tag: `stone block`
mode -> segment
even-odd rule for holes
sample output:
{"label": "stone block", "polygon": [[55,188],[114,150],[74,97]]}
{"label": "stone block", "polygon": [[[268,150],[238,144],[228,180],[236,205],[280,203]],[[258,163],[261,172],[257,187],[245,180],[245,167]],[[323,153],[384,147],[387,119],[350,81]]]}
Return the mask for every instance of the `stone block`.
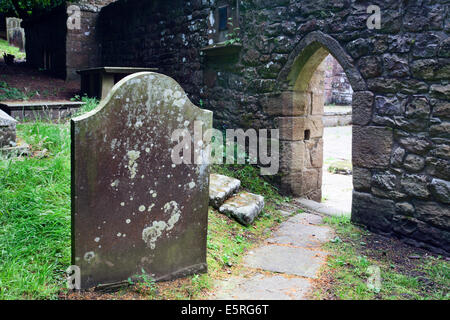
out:
{"label": "stone block", "polygon": [[308,140],[314,138],[321,138],[323,135],[323,122],[321,116],[313,116],[309,117],[281,117],[277,118],[277,125],[280,131],[280,140],[291,140],[289,141]]}
{"label": "stone block", "polygon": [[395,202],[391,200],[381,199],[373,196],[373,195],[354,191],[353,194],[352,221],[356,223],[365,225],[371,229],[384,233],[390,233],[392,226],[392,219],[395,213]]}
{"label": "stone block", "polygon": [[358,125],[362,125],[362,126],[366,125],[371,121],[374,98],[373,93],[368,91],[363,91],[359,92],[353,92],[352,111],[352,120],[353,124]]}
{"label": "stone block", "polygon": [[227,200],[224,204],[219,207],[219,212],[231,217],[235,219],[240,223],[246,226],[248,226],[252,224],[254,220],[264,208],[264,197],[254,194],[246,192],[242,192],[237,195]]}
{"label": "stone block", "polygon": [[240,180],[229,177],[223,175],[215,174],[210,174],[209,197],[209,201],[210,205],[217,209],[225,202],[228,198],[239,190],[241,184]]}
{"label": "stone block", "polygon": [[364,168],[385,168],[389,166],[393,142],[393,133],[392,129],[386,127],[382,127],[366,126],[368,127],[353,126],[353,165]]}

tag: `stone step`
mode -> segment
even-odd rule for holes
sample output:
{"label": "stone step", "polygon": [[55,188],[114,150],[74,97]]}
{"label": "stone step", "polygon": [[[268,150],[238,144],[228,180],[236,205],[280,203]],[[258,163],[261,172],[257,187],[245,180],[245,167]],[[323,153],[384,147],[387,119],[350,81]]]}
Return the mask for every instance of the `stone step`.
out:
{"label": "stone step", "polygon": [[231,196],[239,190],[241,184],[240,180],[218,174],[211,174],[210,177],[209,198],[209,202],[212,207],[219,209],[222,204]]}
{"label": "stone step", "polygon": [[246,192],[242,192],[223,202],[225,203],[219,207],[219,212],[233,218],[243,225],[248,226],[252,224],[254,220],[264,208],[264,197],[254,194]]}

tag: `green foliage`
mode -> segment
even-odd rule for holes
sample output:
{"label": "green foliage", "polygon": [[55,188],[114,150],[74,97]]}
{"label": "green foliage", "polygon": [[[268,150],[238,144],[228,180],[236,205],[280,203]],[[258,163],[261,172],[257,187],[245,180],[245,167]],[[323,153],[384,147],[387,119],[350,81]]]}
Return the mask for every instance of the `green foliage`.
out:
{"label": "green foliage", "polygon": [[[241,41],[240,34],[240,29],[241,28],[237,27],[232,29],[234,30],[226,34],[226,36],[227,40],[223,43],[226,45],[231,45],[242,42]],[[228,24],[231,28],[233,25],[232,18],[229,18],[228,20]]]}
{"label": "green foliage", "polygon": [[13,87],[11,87],[5,82],[0,81],[0,101],[9,100],[27,100],[33,97],[37,92],[35,91],[31,92],[27,92],[25,93],[18,89]]}
{"label": "green foliage", "polygon": [[[401,268],[398,263],[387,258],[377,258],[370,252],[375,249],[366,248],[368,232],[353,225],[348,217],[327,217],[323,220],[336,231],[337,236],[324,246],[331,254],[326,266],[321,272],[322,277],[327,273],[333,278],[332,286],[322,291],[321,287],[314,295],[319,299],[325,299],[330,296],[339,299],[365,300],[372,299],[401,299],[439,299],[448,300],[450,296],[448,289],[450,285],[450,271],[449,262],[441,257],[425,256],[418,262],[416,267],[410,266],[408,271]],[[367,284],[369,266],[379,266],[381,273],[381,288],[372,289]],[[422,283],[432,283],[427,287]]]}
{"label": "green foliage", "polygon": [[[33,15],[37,15],[48,11],[66,2],[66,0],[2,0],[0,3],[0,13],[6,13],[10,15],[15,15],[23,19],[29,17]],[[77,0],[73,0],[72,2],[78,2]]]}
{"label": "green foliage", "polygon": [[97,107],[99,103],[99,100],[95,98],[90,98],[87,96],[79,97],[81,96],[77,95],[75,97],[70,100],[73,101],[80,101],[85,103],[77,112],[75,115],[75,116],[79,116],[83,114],[91,111]]}
{"label": "green foliage", "polygon": [[6,40],[0,39],[0,59],[3,59],[3,54],[9,54],[14,55],[16,59],[24,59],[26,55],[25,54],[25,53],[20,51],[19,48],[12,46],[10,46],[8,42]]}

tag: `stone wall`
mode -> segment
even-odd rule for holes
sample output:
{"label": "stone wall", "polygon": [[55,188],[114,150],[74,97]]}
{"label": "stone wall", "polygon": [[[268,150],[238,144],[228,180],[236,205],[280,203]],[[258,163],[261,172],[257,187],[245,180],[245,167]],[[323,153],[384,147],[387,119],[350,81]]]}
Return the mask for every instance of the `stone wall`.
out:
{"label": "stone wall", "polygon": [[50,13],[39,17],[24,21],[22,24],[24,28],[27,39],[25,47],[27,63],[37,69],[45,69],[50,71],[61,78],[66,78],[66,41],[67,29],[66,25],[67,19],[67,15],[65,5],[56,9]]}
{"label": "stone wall", "polygon": [[100,40],[97,36],[97,21],[99,13],[102,7],[116,0],[83,0],[75,4],[80,8],[80,29],[67,29],[67,22],[69,17],[67,8],[72,4],[69,2],[55,9],[48,14],[29,20],[24,23],[26,33],[30,41],[26,44],[27,60],[34,67],[48,70],[60,77],[69,80],[77,79],[80,77],[75,71],[80,69],[101,66],[101,61]]}
{"label": "stone wall", "polygon": [[325,60],[325,76],[324,83],[325,105],[329,105],[333,104],[340,105],[351,105],[352,99],[353,91],[345,73],[343,69],[337,60],[333,58],[330,54]]}
{"label": "stone wall", "polygon": [[[201,0],[186,2],[120,1],[103,9],[102,54],[104,64],[157,67],[180,82],[194,101],[214,111],[215,127],[280,128],[282,151],[281,172],[277,180],[284,192],[320,200],[322,148],[322,121],[319,115],[323,106],[323,79],[320,72],[313,75],[328,54],[333,54],[345,71],[353,90],[353,144],[354,188],[352,220],[377,232],[395,235],[410,243],[447,254],[450,247],[450,195],[449,112],[450,86],[448,82],[450,71],[448,2],[444,0],[383,1],[257,0],[240,1],[239,20],[241,46],[219,46],[206,51],[200,49],[215,42],[215,17],[217,6]],[[373,4],[381,6],[382,29],[369,30],[367,26],[367,7]]]}

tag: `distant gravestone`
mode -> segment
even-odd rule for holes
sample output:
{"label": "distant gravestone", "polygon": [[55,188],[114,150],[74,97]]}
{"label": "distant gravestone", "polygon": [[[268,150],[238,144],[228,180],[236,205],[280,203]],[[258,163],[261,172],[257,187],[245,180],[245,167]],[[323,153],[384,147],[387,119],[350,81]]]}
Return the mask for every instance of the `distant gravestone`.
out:
{"label": "distant gravestone", "polygon": [[21,24],[22,20],[18,18],[6,18],[7,36],[7,40],[10,45],[17,47],[21,50],[19,51],[24,51],[25,47],[25,33],[23,28],[21,28]]}
{"label": "distant gravestone", "polygon": [[[206,271],[206,249],[209,177],[209,163],[193,164],[174,164],[171,155],[176,144],[171,137],[175,129],[186,129],[190,134],[194,135],[194,122],[201,123],[203,132],[212,127],[212,112],[201,109],[193,105],[177,82],[166,76],[156,73],[144,72],[128,76],[115,85],[108,96],[95,110],[72,120],[72,263],[80,268],[82,289],[103,285],[119,284],[144,273],[157,281]],[[197,143],[203,156],[208,144]]]}

